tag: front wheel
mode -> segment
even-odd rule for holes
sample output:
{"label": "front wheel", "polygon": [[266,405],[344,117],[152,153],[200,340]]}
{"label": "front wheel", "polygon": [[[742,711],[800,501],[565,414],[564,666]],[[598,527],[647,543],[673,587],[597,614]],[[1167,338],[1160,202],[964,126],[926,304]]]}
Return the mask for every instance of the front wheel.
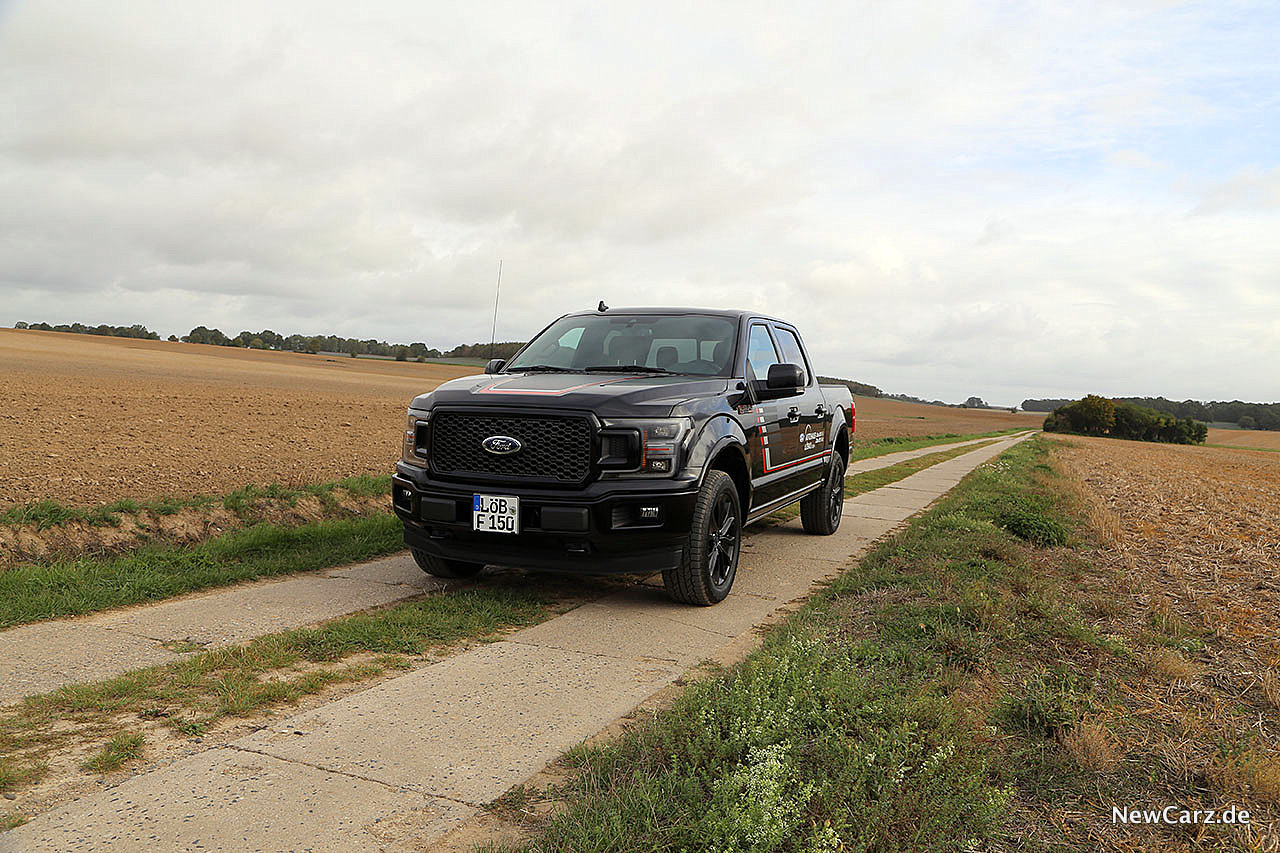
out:
{"label": "front wheel", "polygon": [[800,504],[802,525],[806,533],[821,535],[831,535],[838,529],[842,515],[844,496],[844,459],[838,452],[833,452],[828,470],[822,486],[802,499]]}
{"label": "front wheel", "polygon": [[417,549],[411,549],[414,560],[424,572],[436,577],[452,579],[467,578],[475,575],[483,568],[483,564],[443,558],[432,555]]}
{"label": "front wheel", "polygon": [[690,533],[680,567],[662,572],[664,586],[671,597],[678,601],[706,606],[717,603],[727,596],[733,584],[739,557],[742,531],[742,516],[737,489],[731,477],[723,471],[713,470],[708,473],[695,502]]}

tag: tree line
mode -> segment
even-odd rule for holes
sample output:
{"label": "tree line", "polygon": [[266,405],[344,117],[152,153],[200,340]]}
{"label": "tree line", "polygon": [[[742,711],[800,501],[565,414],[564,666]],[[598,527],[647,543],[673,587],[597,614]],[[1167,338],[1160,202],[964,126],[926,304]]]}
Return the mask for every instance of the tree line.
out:
{"label": "tree line", "polygon": [[14,325],[14,329],[25,329],[105,336],[122,337],[139,339],[160,340],[160,335],[139,324],[128,326],[114,326],[103,324],[96,326],[86,326],[80,323],[53,325],[46,323],[39,323],[31,324],[24,322],[19,322]]}
{"label": "tree line", "polygon": [[[1179,418],[1190,419],[1212,423],[1234,423],[1244,429],[1280,430],[1280,403],[1251,403],[1239,401],[1212,401],[1207,403],[1195,400],[1174,401],[1161,397],[1116,397],[1115,401],[1139,406]],[[1053,411],[1072,402],[1064,399],[1023,400],[1022,408],[1027,411]]]}
{"label": "tree line", "polygon": [[1070,402],[1053,410],[1046,418],[1043,425],[1045,431],[1100,435],[1147,441],[1189,444],[1203,443],[1207,435],[1207,425],[1199,420],[1178,417],[1120,399],[1114,400],[1096,395],[1089,395],[1079,400]]}
{"label": "tree line", "polygon": [[[222,346],[307,353],[340,353],[352,356],[368,355],[394,358],[399,361],[447,358],[488,358],[491,349],[495,358],[508,358],[523,346],[524,342],[479,343],[459,345],[447,351],[419,342],[404,344],[368,339],[347,338],[334,335],[282,335],[268,328],[257,332],[246,330],[231,338],[220,330],[200,325],[181,338],[171,334],[167,340]],[[43,323],[17,322],[13,328],[159,340],[160,335],[138,324],[126,327],[105,325],[87,326],[79,323],[54,325]]]}

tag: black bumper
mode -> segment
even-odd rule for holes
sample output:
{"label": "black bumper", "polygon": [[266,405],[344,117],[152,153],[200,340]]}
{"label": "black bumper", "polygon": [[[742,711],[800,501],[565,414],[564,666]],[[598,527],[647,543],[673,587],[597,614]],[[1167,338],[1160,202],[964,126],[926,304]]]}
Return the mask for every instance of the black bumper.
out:
{"label": "black bumper", "polygon": [[[460,484],[431,479],[426,472],[400,464],[392,482],[393,507],[404,524],[405,544],[438,557],[478,563],[587,574],[650,572],[678,567],[688,536],[698,485],[692,481],[663,480],[595,482],[577,491],[557,491],[491,484]],[[475,493],[517,496],[520,500],[520,534],[472,531],[472,501]],[[657,519],[644,517],[641,509],[657,507]]]}

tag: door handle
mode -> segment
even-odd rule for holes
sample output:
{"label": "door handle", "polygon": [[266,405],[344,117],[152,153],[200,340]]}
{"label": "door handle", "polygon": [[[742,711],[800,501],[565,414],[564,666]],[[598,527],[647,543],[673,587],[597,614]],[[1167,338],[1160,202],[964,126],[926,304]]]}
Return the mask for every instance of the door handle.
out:
{"label": "door handle", "polygon": [[794,406],[789,408],[788,413],[788,421],[791,423],[797,423],[800,418],[799,408]]}
{"label": "door handle", "polygon": [[827,408],[824,404],[819,404],[815,409],[815,414],[819,417],[825,418],[829,414],[829,410]]}

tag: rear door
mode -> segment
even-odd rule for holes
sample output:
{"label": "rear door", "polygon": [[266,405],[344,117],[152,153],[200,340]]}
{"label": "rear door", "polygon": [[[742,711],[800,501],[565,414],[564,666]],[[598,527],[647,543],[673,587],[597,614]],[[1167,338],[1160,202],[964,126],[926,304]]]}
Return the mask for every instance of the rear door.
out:
{"label": "rear door", "polygon": [[822,480],[826,472],[830,427],[832,416],[795,328],[774,321],[772,328],[782,362],[799,365],[804,373],[803,394],[777,401],[780,411],[782,442],[787,473],[785,492],[790,493],[804,488]]}

